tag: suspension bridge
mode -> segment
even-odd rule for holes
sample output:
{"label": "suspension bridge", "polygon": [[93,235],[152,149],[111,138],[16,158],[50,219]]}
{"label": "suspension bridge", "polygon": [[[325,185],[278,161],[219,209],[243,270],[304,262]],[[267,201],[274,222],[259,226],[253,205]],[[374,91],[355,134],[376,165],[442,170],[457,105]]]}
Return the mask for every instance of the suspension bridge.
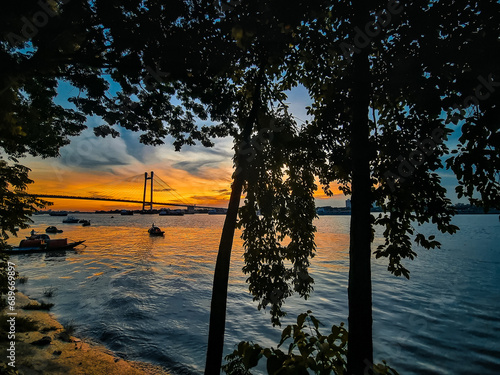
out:
{"label": "suspension bridge", "polygon": [[29,195],[41,198],[106,201],[132,203],[142,204],[142,211],[153,210],[153,206],[163,206],[184,207],[190,210],[194,210],[194,207],[201,209],[213,209],[216,207],[200,206],[188,202],[181,196],[167,183],[151,171],[149,175],[148,172],[117,181],[75,190],[70,194],[53,194],[33,193]]}

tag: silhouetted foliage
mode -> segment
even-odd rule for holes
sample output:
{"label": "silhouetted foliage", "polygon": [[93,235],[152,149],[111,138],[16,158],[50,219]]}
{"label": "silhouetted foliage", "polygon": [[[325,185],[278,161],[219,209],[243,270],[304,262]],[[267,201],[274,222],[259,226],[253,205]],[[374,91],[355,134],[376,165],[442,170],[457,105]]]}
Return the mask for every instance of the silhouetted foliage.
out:
{"label": "silhouetted foliage", "polygon": [[[342,322],[339,326],[333,325],[328,335],[321,334],[319,328],[321,323],[309,312],[298,315],[296,324],[290,325],[283,329],[280,341],[276,348],[264,348],[257,344],[246,342],[240,342],[236,350],[226,357],[227,362],[222,369],[229,375],[251,375],[250,370],[258,365],[261,359],[265,359],[267,373],[271,375],[278,374],[308,374],[312,373],[320,375],[334,374],[339,375],[347,374],[347,359],[348,333]],[[383,363],[374,366],[372,374],[377,375],[387,374],[398,375],[397,371]],[[279,348],[291,339],[293,341],[288,344],[288,349],[283,351]]]}
{"label": "silhouetted foliage", "polygon": [[[439,232],[454,233],[458,228],[450,222],[454,213],[439,174],[446,167],[452,168],[459,180],[458,193],[485,207],[499,207],[498,158],[498,96],[496,78],[500,75],[498,55],[490,52],[498,48],[499,25],[493,20],[500,14],[498,3],[487,1],[478,2],[376,1],[368,3],[340,1],[330,5],[330,11],[299,29],[293,74],[309,91],[313,102],[309,110],[314,120],[302,130],[305,142],[310,149],[310,162],[328,193],[330,183],[337,183],[346,194],[352,194],[349,297],[350,362],[350,373],[361,374],[365,367],[363,361],[372,359],[370,258],[373,227],[381,224],[384,228],[385,243],[375,250],[376,257],[387,257],[389,272],[409,278],[409,271],[402,261],[416,257],[415,245],[428,249],[441,246],[433,235],[427,237],[420,233],[419,224],[433,222]],[[455,129],[460,131],[457,149],[450,155],[455,135],[450,136]],[[370,207],[375,202],[384,212],[376,216],[370,215]]]}
{"label": "silhouetted foliage", "polygon": [[[119,86],[115,93],[101,91],[98,95],[71,99],[84,113],[102,116],[104,123],[94,130],[98,136],[119,136],[115,124],[141,133],[140,142],[156,145],[162,144],[167,136],[173,136],[176,150],[199,141],[206,146],[211,146],[211,137],[233,136],[235,144],[235,172],[229,209],[224,226],[215,271],[207,361],[207,373],[213,373],[220,368],[230,256],[241,192],[245,189],[247,197],[240,224],[248,234],[246,241],[250,287],[261,308],[271,303],[273,320],[279,323],[281,300],[295,290],[304,297],[310,293],[312,280],[306,271],[314,246],[313,237],[314,227],[294,218],[299,212],[310,222],[315,215],[312,194],[315,188],[313,175],[303,162],[295,125],[283,104],[283,83],[279,83],[283,61],[287,57],[294,27],[310,12],[315,2],[288,2],[286,8],[266,2],[232,4],[223,10],[216,4],[175,3],[173,9],[150,0],[145,8],[141,2],[96,1],[95,8],[103,27],[111,38],[106,57],[110,64],[106,71]],[[261,260],[254,256],[260,251],[266,251],[269,273],[254,272]],[[284,253],[293,266],[287,270],[284,282],[279,281],[276,272],[284,269]],[[261,189],[265,184],[279,184],[279,193],[270,185],[265,191]],[[262,221],[250,212],[259,209],[263,212]],[[257,236],[259,230],[269,231],[260,242]],[[286,288],[276,300],[273,296],[274,291]],[[285,246],[280,244],[288,235],[292,241]],[[286,175],[290,175],[286,181],[280,181]]]}
{"label": "silhouetted foliage", "polygon": [[94,66],[100,59],[103,35],[92,20],[90,5],[85,2],[74,2],[63,4],[56,2],[9,2],[3,4],[0,19],[2,41],[0,45],[0,64],[2,68],[0,75],[0,163],[1,217],[2,243],[8,236],[7,231],[15,235],[18,228],[27,228],[32,213],[45,206],[48,202],[25,195],[27,186],[32,182],[28,177],[29,169],[19,163],[19,158],[28,155],[47,157],[58,157],[60,148],[69,143],[69,137],[77,135],[85,128],[86,117],[84,113],[55,103],[60,81],[68,81],[79,89],[90,88],[97,86],[107,87],[107,83]]}
{"label": "silhouetted foliage", "polygon": [[[360,375],[372,361],[370,260],[374,225],[383,225],[386,242],[375,250],[375,257],[388,257],[388,271],[409,278],[409,270],[402,261],[416,257],[415,245],[428,249],[441,246],[433,236],[423,236],[418,225],[431,221],[441,233],[454,233],[458,228],[451,223],[453,212],[439,173],[447,166],[459,179],[457,193],[486,208],[500,208],[498,111],[500,78],[499,35],[500,4],[490,1],[362,1],[212,2],[99,0],[46,5],[49,22],[25,38],[18,37],[27,30],[23,16],[32,17],[40,9],[9,2],[5,7],[0,62],[9,68],[0,74],[1,147],[14,158],[26,154],[56,156],[59,148],[84,128],[85,115],[100,115],[103,124],[93,129],[97,136],[120,136],[116,125],[138,132],[142,143],[158,145],[171,135],[175,149],[198,142],[209,147],[214,137],[233,136],[235,144],[235,170],[229,209],[222,235],[214,280],[209,350],[215,350],[206,373],[216,373],[221,358],[230,256],[241,193],[246,192],[246,201],[240,212],[250,290],[261,307],[271,306],[272,323],[279,324],[284,299],[294,292],[307,298],[313,286],[307,269],[314,250],[314,175],[318,176],[326,192],[330,192],[330,184],[339,184],[342,191],[352,196],[349,292],[349,373]],[[308,111],[313,120],[299,127],[287,111],[284,92],[300,84],[307,88],[313,103]],[[81,91],[69,100],[77,109],[68,109],[54,104],[58,80],[66,80]],[[384,211],[375,217],[369,213],[374,202]],[[455,141],[454,129],[461,133]],[[37,202],[19,202],[29,206]]]}

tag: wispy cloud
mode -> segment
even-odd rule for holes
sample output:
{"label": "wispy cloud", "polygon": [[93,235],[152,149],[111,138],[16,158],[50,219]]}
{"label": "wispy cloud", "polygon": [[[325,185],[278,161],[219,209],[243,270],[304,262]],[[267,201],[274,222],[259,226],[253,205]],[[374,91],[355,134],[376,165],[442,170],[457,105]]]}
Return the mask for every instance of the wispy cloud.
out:
{"label": "wispy cloud", "polygon": [[183,170],[193,175],[202,176],[206,173],[200,170],[204,167],[216,167],[219,161],[207,160],[199,160],[197,161],[183,161],[175,163],[172,165],[174,168]]}

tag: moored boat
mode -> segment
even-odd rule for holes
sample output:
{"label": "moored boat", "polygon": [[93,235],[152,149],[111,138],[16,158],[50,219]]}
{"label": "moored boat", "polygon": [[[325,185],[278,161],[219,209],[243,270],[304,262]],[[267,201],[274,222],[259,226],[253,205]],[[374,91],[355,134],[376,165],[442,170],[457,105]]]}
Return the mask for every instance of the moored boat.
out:
{"label": "moored boat", "polygon": [[62,239],[52,239],[46,234],[36,234],[26,238],[25,240],[21,240],[19,246],[4,250],[5,253],[13,254],[22,253],[47,252],[45,251],[56,251],[73,249],[75,247],[81,244],[86,241],[68,242],[68,238]]}
{"label": "moored boat", "polygon": [[48,233],[61,233],[64,231],[62,230],[61,230],[54,226],[50,226],[48,227],[47,227],[45,231]]}
{"label": "moored boat", "polygon": [[91,225],[90,220],[83,220],[79,221],[82,223],[82,226],[89,226]]}
{"label": "moored boat", "polygon": [[165,232],[163,231],[153,223],[152,227],[148,229],[148,232],[150,236],[163,236]]}
{"label": "moored boat", "polygon": [[208,214],[211,215],[226,215],[227,213],[227,209],[223,208],[218,208],[208,211]]}
{"label": "moored boat", "polygon": [[184,215],[184,211],[179,209],[172,210],[168,209],[162,209],[159,211],[159,215],[162,216],[182,216]]}
{"label": "moored boat", "polygon": [[79,219],[73,216],[69,216],[61,222],[66,223],[78,223],[79,221]]}

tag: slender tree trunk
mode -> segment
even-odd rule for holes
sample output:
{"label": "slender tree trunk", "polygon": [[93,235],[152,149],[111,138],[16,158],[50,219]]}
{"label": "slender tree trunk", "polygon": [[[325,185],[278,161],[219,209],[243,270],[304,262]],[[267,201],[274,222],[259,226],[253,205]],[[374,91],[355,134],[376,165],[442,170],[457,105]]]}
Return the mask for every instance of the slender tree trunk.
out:
{"label": "slender tree trunk", "polygon": [[[349,303],[349,338],[347,362],[348,362],[348,375],[360,375],[371,374],[370,370],[373,360],[372,323],[371,258],[371,195],[368,110],[369,110],[370,75],[368,55],[369,45],[353,56],[353,100],[352,109],[353,113],[351,141],[351,149],[353,166],[352,175],[352,198],[350,240],[350,261],[348,295]],[[369,20],[364,1],[354,1],[353,7],[354,13],[354,24],[362,28]]]}
{"label": "slender tree trunk", "polygon": [[228,282],[232,246],[237,218],[238,211],[244,180],[243,173],[239,173],[234,179],[227,214],[225,220],[220,242],[214,275],[211,306],[208,345],[205,371],[205,375],[210,375],[219,374],[222,362],[225,326]]}
{"label": "slender tree trunk", "polygon": [[230,268],[230,261],[233,241],[241,195],[246,178],[246,170],[248,161],[241,152],[243,148],[250,147],[250,137],[261,105],[260,96],[261,83],[263,78],[263,68],[261,68],[257,76],[253,99],[252,107],[243,127],[241,148],[236,156],[236,163],[237,169],[233,181],[230,199],[221,237],[214,275],[211,304],[209,332],[207,354],[205,370],[205,375],[213,375],[220,374],[222,362],[226,315],[228,281]]}

